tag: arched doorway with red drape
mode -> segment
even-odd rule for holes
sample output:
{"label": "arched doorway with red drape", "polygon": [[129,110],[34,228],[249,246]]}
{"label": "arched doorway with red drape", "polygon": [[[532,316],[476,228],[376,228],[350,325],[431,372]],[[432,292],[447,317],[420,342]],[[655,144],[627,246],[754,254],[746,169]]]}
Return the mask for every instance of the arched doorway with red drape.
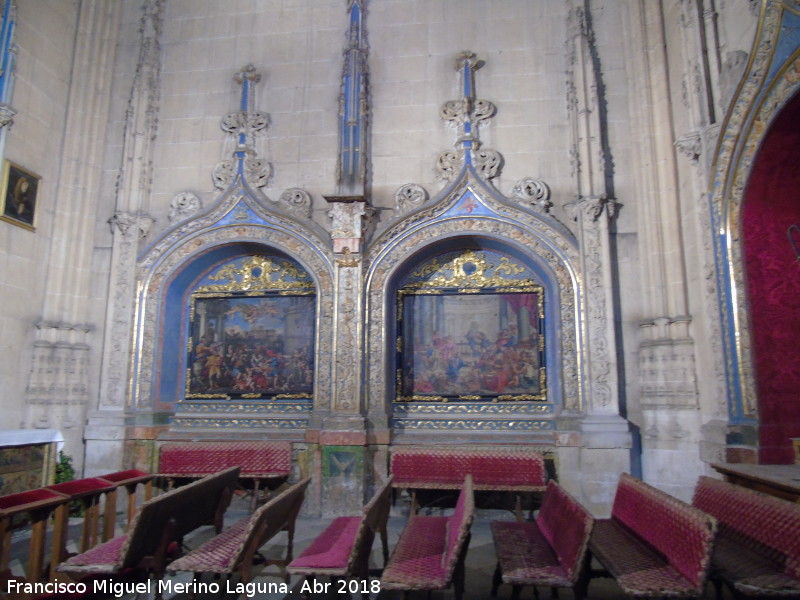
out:
{"label": "arched doorway with red drape", "polygon": [[800,249],[800,95],[796,94],[772,122],[754,162],[745,192],[742,216],[742,230],[749,303],[752,350],[756,375],[759,421],[759,463],[764,464],[787,464],[793,461],[791,438],[800,436],[800,258],[797,253]]}

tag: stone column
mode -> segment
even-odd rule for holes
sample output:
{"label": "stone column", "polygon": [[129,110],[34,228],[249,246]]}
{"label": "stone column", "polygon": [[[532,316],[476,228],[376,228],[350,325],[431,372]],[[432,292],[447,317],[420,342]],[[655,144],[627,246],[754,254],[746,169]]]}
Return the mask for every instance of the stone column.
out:
{"label": "stone column", "polygon": [[78,4],[77,34],[71,74],[67,116],[63,135],[62,162],[59,178],[51,185],[59,191],[53,217],[56,223],[52,233],[42,318],[37,324],[26,398],[26,414],[23,426],[33,428],[60,428],[65,437],[65,452],[72,456],[79,472],[83,462],[83,426],[85,413],[93,395],[92,377],[99,355],[99,347],[91,334],[98,326],[91,309],[96,217],[106,211],[101,210],[101,177],[109,115],[110,91],[122,3],[97,0],[85,0]]}
{"label": "stone column", "polygon": [[335,254],[335,313],[333,358],[334,368],[329,412],[322,419],[319,432],[309,432],[319,446],[321,457],[322,490],[327,502],[321,508],[324,515],[350,514],[352,507],[363,504],[365,485],[364,469],[368,459],[366,455],[366,428],[362,409],[363,399],[362,370],[363,348],[363,295],[362,255],[363,218],[367,211],[366,201],[361,197],[331,196],[326,198],[330,205],[329,215],[332,221],[331,235]]}
{"label": "stone column", "polygon": [[136,264],[140,241],[147,236],[154,222],[148,214],[152,178],[154,143],[157,134],[160,88],[160,40],[163,8],[161,0],[148,0],[143,7],[139,60],[129,99],[123,142],[123,154],[117,182],[116,212],[109,222],[113,236],[112,240],[108,295],[100,389],[96,410],[90,411],[85,434],[86,444],[85,475],[90,476],[124,468],[125,413],[130,395],[130,366],[133,338],[136,290]]}
{"label": "stone column", "polygon": [[618,206],[614,198],[613,163],[609,146],[605,105],[605,94],[600,55],[592,25],[591,1],[571,0],[568,24],[567,61],[568,65],[567,100],[573,141],[572,152],[577,201],[563,207],[576,223],[575,229],[581,254],[582,292],[579,308],[582,344],[579,353],[583,374],[583,396],[579,403],[582,415],[563,415],[558,428],[574,432],[559,434],[560,479],[597,515],[609,513],[620,472],[629,470],[631,439],[628,423],[620,414],[615,321],[616,283],[612,268],[611,225],[616,216]]}

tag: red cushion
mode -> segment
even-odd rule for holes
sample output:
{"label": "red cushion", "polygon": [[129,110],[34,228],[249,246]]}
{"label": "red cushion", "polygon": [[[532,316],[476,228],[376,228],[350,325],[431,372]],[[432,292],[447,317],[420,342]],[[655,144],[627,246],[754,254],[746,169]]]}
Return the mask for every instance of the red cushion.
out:
{"label": "red cushion", "polygon": [[323,569],[346,569],[359,527],[363,517],[339,517],[334,520],[312,543],[299,557],[290,563],[289,570],[300,569],[311,571],[316,568]]}
{"label": "red cushion", "polygon": [[63,497],[58,494],[45,488],[31,490],[0,497],[0,509],[5,509],[14,508],[28,504]]}
{"label": "red cushion", "polygon": [[56,484],[47,487],[60,493],[71,496],[78,495],[85,495],[94,492],[100,493],[106,491],[113,487],[105,480],[97,478],[86,478],[83,479]]}
{"label": "red cushion", "polygon": [[135,469],[131,469],[98,476],[99,478],[113,483],[117,483],[131,479],[149,476],[150,474]]}

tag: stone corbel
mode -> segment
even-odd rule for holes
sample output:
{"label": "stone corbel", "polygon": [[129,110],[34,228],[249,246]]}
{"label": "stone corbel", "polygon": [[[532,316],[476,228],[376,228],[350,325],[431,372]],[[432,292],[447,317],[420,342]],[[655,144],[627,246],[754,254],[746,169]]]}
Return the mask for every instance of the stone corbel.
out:
{"label": "stone corbel", "polygon": [[121,233],[125,239],[133,239],[138,240],[147,237],[155,221],[152,217],[146,214],[142,213],[135,214],[123,212],[117,212],[109,221],[112,234]]}
{"label": "stone corbel", "polygon": [[365,224],[364,217],[371,214],[365,199],[361,197],[325,197],[330,204],[328,215],[331,219],[331,230],[330,234],[332,239],[334,252],[341,255],[346,249],[355,254],[360,254]]}

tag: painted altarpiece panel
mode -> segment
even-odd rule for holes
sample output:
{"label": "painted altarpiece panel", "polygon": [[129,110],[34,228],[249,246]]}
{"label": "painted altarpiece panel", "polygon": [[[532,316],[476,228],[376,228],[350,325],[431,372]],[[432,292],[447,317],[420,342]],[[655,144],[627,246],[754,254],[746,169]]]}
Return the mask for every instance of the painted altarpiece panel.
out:
{"label": "painted altarpiece panel", "polygon": [[397,290],[398,331],[397,350],[397,382],[396,401],[467,401],[490,402],[514,400],[546,401],[546,386],[544,320],[544,296],[542,287],[529,277],[528,270],[507,257],[494,252],[466,250],[453,252],[433,259],[412,273]]}
{"label": "painted altarpiece panel", "polygon": [[236,260],[216,270],[191,294],[189,313],[189,340],[187,346],[186,399],[225,399],[236,398],[261,399],[312,398],[314,383],[314,349],[316,297],[310,277],[292,261],[280,257],[259,256]]}

